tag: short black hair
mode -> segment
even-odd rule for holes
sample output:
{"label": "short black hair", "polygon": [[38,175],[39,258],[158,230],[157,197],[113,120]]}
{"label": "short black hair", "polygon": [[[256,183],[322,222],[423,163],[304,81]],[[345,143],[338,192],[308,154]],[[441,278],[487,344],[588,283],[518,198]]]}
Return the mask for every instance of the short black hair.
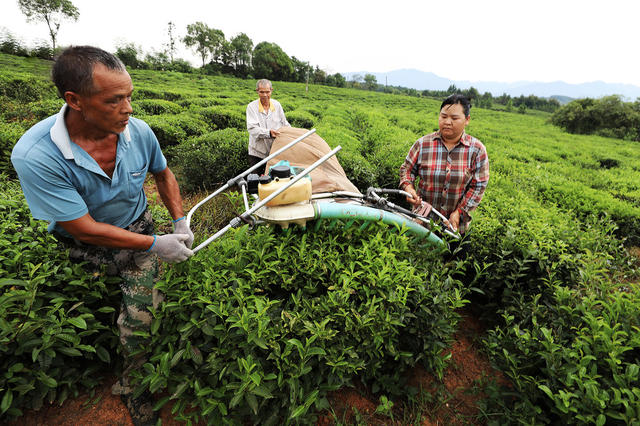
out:
{"label": "short black hair", "polygon": [[440,110],[447,105],[451,105],[458,104],[462,105],[464,111],[465,117],[469,117],[470,115],[471,104],[468,98],[460,93],[451,95],[444,100],[441,105]]}
{"label": "short black hair", "polygon": [[126,68],[120,59],[114,55],[99,48],[90,46],[72,46],[67,48],[57,57],[52,69],[52,79],[58,90],[59,95],[64,99],[64,93],[70,91],[84,95],[91,95],[94,89],[93,84],[93,70],[95,65],[99,63],[112,70],[126,72]]}

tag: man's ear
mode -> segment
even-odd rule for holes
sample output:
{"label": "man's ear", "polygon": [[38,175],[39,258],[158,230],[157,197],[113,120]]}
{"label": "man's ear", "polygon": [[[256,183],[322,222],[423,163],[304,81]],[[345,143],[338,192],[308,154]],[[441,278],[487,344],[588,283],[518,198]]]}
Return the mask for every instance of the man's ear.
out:
{"label": "man's ear", "polygon": [[70,91],[68,91],[64,93],[64,98],[66,102],[69,107],[75,110],[80,111],[82,110],[82,97],[78,94],[74,92]]}

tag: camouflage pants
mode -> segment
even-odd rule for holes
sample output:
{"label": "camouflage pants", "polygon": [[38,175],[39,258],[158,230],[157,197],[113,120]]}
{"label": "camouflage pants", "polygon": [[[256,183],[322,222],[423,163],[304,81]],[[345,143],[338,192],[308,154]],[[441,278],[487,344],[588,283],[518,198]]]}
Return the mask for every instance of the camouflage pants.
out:
{"label": "camouflage pants", "polygon": [[[137,331],[149,333],[152,317],[148,309],[150,307],[157,308],[164,295],[154,288],[154,281],[158,274],[158,263],[156,255],[145,251],[117,249],[108,248],[85,244],[74,239],[57,237],[69,250],[69,256],[72,261],[80,262],[84,261],[88,262],[88,267],[98,271],[105,264],[107,275],[118,276],[122,279],[120,286],[122,293],[122,302],[119,316],[117,322],[120,334],[120,341],[124,351],[125,362],[122,380],[112,388],[113,393],[120,394],[127,394],[133,391],[128,384],[128,376],[131,371],[140,367],[144,362],[144,358],[136,354],[139,348],[147,342],[145,338],[133,334]],[[154,234],[154,224],[150,211],[146,210],[140,217],[125,229],[132,232],[149,235]]]}

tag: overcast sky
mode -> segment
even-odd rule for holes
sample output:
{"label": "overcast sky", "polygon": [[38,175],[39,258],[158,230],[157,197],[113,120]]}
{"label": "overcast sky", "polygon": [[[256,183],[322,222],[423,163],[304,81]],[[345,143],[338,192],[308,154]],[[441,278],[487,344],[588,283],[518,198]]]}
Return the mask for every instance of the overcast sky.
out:
{"label": "overcast sky", "polygon": [[[58,36],[58,45],[92,44],[113,52],[118,44],[133,42],[146,52],[159,51],[167,40],[167,22],[174,21],[178,37],[185,36],[187,24],[199,21],[223,31],[227,40],[244,31],[255,44],[264,41],[276,43],[289,55],[319,66],[330,73],[363,71],[380,72],[409,68],[430,72],[454,80],[513,82],[524,80],[547,82],[560,80],[574,84],[599,80],[611,83],[626,83],[640,86],[640,64],[638,26],[640,0],[519,0],[388,1],[332,0],[315,1],[193,0],[72,0],[81,13],[78,22],[63,21]],[[0,30],[7,30],[31,46],[39,40],[49,40],[45,22],[27,23],[14,0],[0,0]],[[179,56],[199,66],[199,60],[181,44]]]}

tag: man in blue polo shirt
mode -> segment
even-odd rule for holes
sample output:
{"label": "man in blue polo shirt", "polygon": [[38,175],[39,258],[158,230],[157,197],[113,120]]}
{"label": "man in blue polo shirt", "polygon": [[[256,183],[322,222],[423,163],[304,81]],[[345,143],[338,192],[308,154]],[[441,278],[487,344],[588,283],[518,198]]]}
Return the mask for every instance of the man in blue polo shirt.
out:
{"label": "man in blue polo shirt", "polygon": [[[88,262],[96,268],[106,265],[107,273],[120,276],[123,301],[118,322],[125,360],[125,371],[113,391],[121,394],[136,424],[155,423],[151,397],[148,393],[134,400],[128,374],[142,365],[144,340],[133,333],[137,331],[149,331],[151,316],[148,307],[157,307],[162,297],[153,286],[157,273],[157,258],[170,262],[180,262],[192,255],[193,234],[185,220],[178,184],[163,155],[156,137],[146,123],[131,117],[132,81],[121,61],[110,53],[90,46],[77,46],[66,49],[54,63],[52,77],[60,95],[66,102],[58,114],[41,121],[26,132],[13,149],[11,159],[33,216],[50,222],[49,229],[69,251],[70,259]],[[148,171],[153,175],[161,198],[174,220],[174,234],[156,235],[142,184]]]}

